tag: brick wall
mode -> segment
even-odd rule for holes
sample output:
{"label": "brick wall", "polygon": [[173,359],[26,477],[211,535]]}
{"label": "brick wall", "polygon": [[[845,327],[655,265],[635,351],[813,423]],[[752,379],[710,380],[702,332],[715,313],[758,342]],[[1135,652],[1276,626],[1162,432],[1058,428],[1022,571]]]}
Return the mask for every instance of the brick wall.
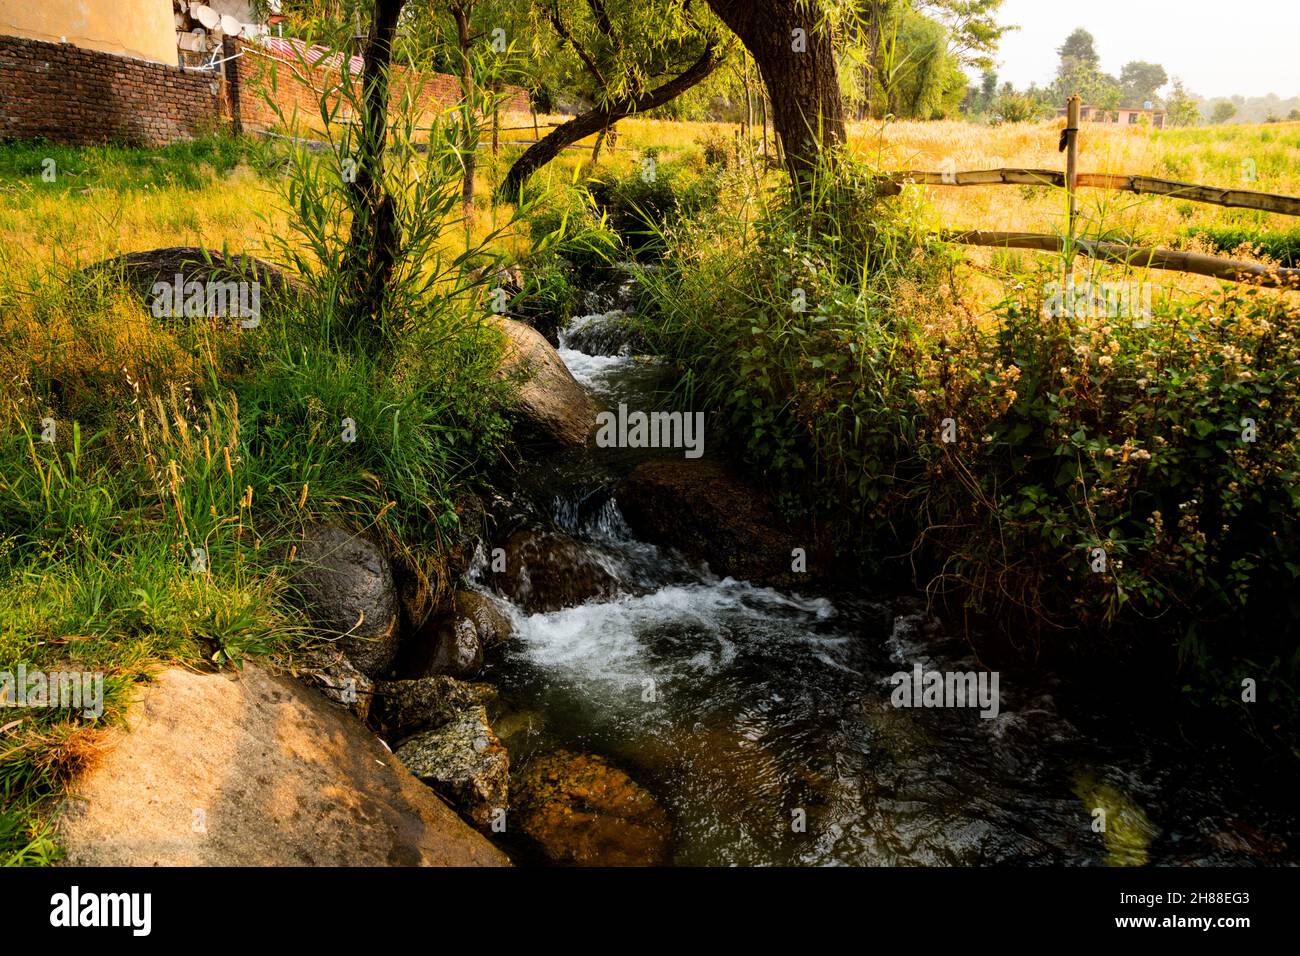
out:
{"label": "brick wall", "polygon": [[[279,124],[262,92],[270,87],[271,67],[275,66],[276,80],[273,95],[288,119],[296,106],[305,128],[320,122],[316,94],[294,75],[300,65],[271,55],[256,45],[227,41],[223,57],[244,54],[223,64],[221,76],[210,71],[188,70],[60,44],[0,35],[0,138],[15,139],[45,138],[52,141],[82,145],[115,141],[150,147],[192,137],[233,122],[237,128],[268,128]],[[461,94],[456,77],[435,73],[418,73],[394,66],[391,81],[395,100],[411,84],[415,84],[422,113],[439,113],[457,102]],[[337,81],[337,72],[317,66],[308,77],[315,90],[327,89]],[[505,111],[527,112],[529,103],[523,90],[513,89]]]}
{"label": "brick wall", "polygon": [[[282,111],[286,120],[292,120],[295,107],[304,130],[319,125],[318,92],[330,89],[338,83],[341,73],[340,67],[314,67],[308,72],[290,55],[274,54],[254,44],[241,42],[242,57],[236,60],[240,115],[245,128],[266,129],[279,125],[279,119],[267,100],[268,93]],[[396,104],[408,89],[412,91],[422,114],[429,115],[440,113],[459,101],[461,95],[458,77],[446,74],[410,70],[394,65],[390,72],[390,102]],[[527,93],[512,86],[501,111],[527,113],[529,109]],[[359,91],[361,79],[358,75],[355,80]]]}
{"label": "brick wall", "polygon": [[83,145],[115,141],[136,145],[160,145],[197,135],[220,125],[229,114],[224,82],[214,74],[189,72],[173,67],[60,44],[0,35],[0,138],[46,138],[53,141]]}

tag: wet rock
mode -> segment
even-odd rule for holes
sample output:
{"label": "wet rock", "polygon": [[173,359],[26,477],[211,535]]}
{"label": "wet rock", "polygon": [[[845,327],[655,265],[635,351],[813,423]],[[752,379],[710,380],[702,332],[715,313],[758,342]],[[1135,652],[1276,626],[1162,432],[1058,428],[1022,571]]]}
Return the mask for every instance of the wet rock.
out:
{"label": "wet rock", "polygon": [[555,862],[582,865],[659,865],[669,862],[671,827],[667,815],[651,794],[625,774],[598,756],[559,751],[530,761],[514,780],[514,818],[523,832],[537,843],[546,856]]}
{"label": "wet rock", "polygon": [[367,719],[371,709],[375,686],[373,681],[357,669],[342,652],[334,648],[311,651],[304,655],[296,671],[296,676],[305,683],[318,689],[329,699],[347,708],[363,722]]}
{"label": "wet rock", "polygon": [[1234,818],[1226,818],[1222,824],[1222,829],[1208,834],[1207,841],[1217,849],[1229,853],[1248,856],[1256,860],[1267,862],[1269,857],[1275,857],[1286,852],[1288,843],[1280,837],[1266,833],[1245,821]]}
{"label": "wet rock", "polygon": [[492,576],[493,582],[505,594],[530,613],[547,612],[580,605],[591,599],[612,597],[618,590],[617,579],[595,553],[573,538],[557,533],[518,531],[505,541],[506,571]]}
{"label": "wet rock", "polygon": [[402,739],[420,731],[437,727],[452,721],[467,709],[487,704],[496,698],[495,688],[487,684],[466,682],[446,675],[437,675],[414,680],[381,681],[376,686],[372,710],[379,725],[390,739]]}
{"label": "wet rock", "polygon": [[343,528],[331,526],[312,526],[304,532],[291,567],[293,581],[305,603],[308,612],[322,633],[340,637],[338,647],[360,672],[376,677],[390,666],[396,654],[398,642],[398,601],[391,568],[383,553],[374,543]]}
{"label": "wet rock", "polygon": [[[692,559],[707,561],[714,573],[766,586],[797,590],[826,575],[830,564],[814,534],[788,526],[762,491],[737,477],[718,461],[674,459],[646,461],[634,469],[619,485],[616,495],[620,508],[629,525],[643,538],[676,548]],[[794,549],[803,549],[806,570],[796,570]]]}
{"label": "wet rock", "polygon": [[452,720],[435,729],[422,732],[402,742],[394,753],[412,772],[450,802],[477,826],[485,829],[490,826],[494,810],[507,808],[509,791],[509,760],[507,752],[489,724],[486,709],[481,705],[473,705],[458,712]]}
{"label": "wet rock", "polygon": [[519,413],[526,431],[530,437],[561,446],[582,446],[594,429],[597,406],[589,394],[573,377],[555,350],[541,333],[519,321],[495,316],[494,321],[506,337],[501,374],[523,376],[519,391]]}
{"label": "wet rock", "polygon": [[505,641],[510,637],[512,630],[511,622],[488,597],[477,592],[464,590],[457,590],[453,602],[456,616],[462,620],[468,620],[474,626],[480,645],[486,648]]}
{"label": "wet rock", "polygon": [[461,678],[472,678],[481,671],[484,660],[483,650],[474,622],[469,619],[443,615],[430,621],[406,638],[395,666],[397,676],[404,679],[417,679],[437,675],[448,675]]}

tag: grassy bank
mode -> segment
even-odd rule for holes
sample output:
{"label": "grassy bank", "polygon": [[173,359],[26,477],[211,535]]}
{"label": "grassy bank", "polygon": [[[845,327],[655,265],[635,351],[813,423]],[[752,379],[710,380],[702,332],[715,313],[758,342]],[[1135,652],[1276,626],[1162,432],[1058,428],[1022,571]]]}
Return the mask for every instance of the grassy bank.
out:
{"label": "grassy bank", "polygon": [[[45,864],[58,857],[48,818],[66,782],[94,758],[104,728],[122,719],[134,686],[163,664],[236,666],[253,657],[287,658],[309,638],[282,571],[283,545],[306,523],[336,521],[377,536],[408,570],[424,577],[435,597],[447,585],[443,543],[458,529],[457,496],[501,465],[512,388],[497,377],[501,342],[487,324],[475,289],[461,285],[414,303],[387,351],[377,355],[341,345],[334,305],[315,288],[264,304],[259,326],[245,329],[228,318],[158,319],[115,273],[89,278],[80,267],[128,248],[194,243],[243,250],[288,218],[273,212],[259,221],[251,209],[273,192],[275,172],[249,144],[218,140],[146,153],[106,149],[67,150],[20,144],[0,148],[6,193],[0,225],[15,252],[0,289],[0,670],[91,671],[105,675],[105,712],[98,717],[44,708],[6,710],[0,722],[0,861]],[[195,216],[193,232],[172,232],[157,210],[187,210]],[[40,180],[41,160],[50,154],[72,182]],[[93,222],[114,203],[128,210],[77,236],[74,221]],[[137,217],[151,221],[145,236],[132,232]]]}

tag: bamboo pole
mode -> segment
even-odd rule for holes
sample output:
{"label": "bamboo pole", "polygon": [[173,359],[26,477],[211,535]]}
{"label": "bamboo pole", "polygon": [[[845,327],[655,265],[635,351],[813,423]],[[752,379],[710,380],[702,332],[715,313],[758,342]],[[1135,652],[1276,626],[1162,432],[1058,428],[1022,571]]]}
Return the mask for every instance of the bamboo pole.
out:
{"label": "bamboo pole", "polygon": [[1065,279],[1068,287],[1073,273],[1073,250],[1077,213],[1077,166],[1078,152],[1077,147],[1080,100],[1079,95],[1075,94],[1070,96],[1067,102],[1067,123],[1062,133],[1061,146],[1066,151],[1066,170],[1065,181],[1067,196],[1067,214],[1065,255]]}
{"label": "bamboo pole", "polygon": [[[1257,263],[1216,257],[1194,252],[1129,246],[1079,238],[1073,241],[1074,253],[1101,260],[1139,268],[1150,268],[1196,274],[1231,281],[1254,282],[1262,287],[1300,289],[1300,268],[1272,268]],[[1061,236],[1046,234],[988,231],[961,231],[945,230],[937,235],[943,241],[969,245],[1017,248],[1059,253],[1066,251],[1066,240]]]}
{"label": "bamboo pole", "polygon": [[[1095,188],[1154,195],[1228,207],[1253,209],[1285,215],[1300,216],[1300,197],[1238,189],[1228,189],[1137,175],[1092,173],[1081,172],[1076,174],[1079,188]],[[1006,185],[1032,185],[1064,187],[1066,177],[1058,170],[1023,168],[997,168],[951,173],[909,170],[886,173],[884,179],[892,187],[914,184],[961,186]],[[887,187],[885,191],[895,195],[900,189]]]}

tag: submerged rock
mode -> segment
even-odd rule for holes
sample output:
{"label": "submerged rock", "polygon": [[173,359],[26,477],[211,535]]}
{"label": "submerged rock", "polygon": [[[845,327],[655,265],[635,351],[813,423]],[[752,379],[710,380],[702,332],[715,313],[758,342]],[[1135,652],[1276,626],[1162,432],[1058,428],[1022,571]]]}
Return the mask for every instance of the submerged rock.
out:
{"label": "submerged rock", "polygon": [[391,568],[384,554],[375,544],[340,527],[319,525],[307,528],[298,546],[291,568],[294,583],[304,601],[308,613],[323,633],[339,637],[338,647],[360,672],[376,677],[390,666],[396,654],[398,643],[398,601]]}
{"label": "submerged rock", "polygon": [[496,316],[494,321],[507,337],[501,373],[508,375],[521,374],[523,379],[519,392],[519,412],[532,437],[563,446],[582,446],[595,427],[596,404],[587,392],[574,378],[556,351],[541,333],[518,321]]}
{"label": "submerged rock", "polygon": [[480,704],[463,708],[450,721],[435,729],[422,732],[402,742],[394,753],[412,772],[448,800],[477,826],[485,829],[491,825],[494,811],[507,809],[509,789],[509,760],[507,752],[491,728],[485,708]]}
{"label": "submerged rock", "polygon": [[514,819],[522,831],[538,844],[547,857],[556,862],[581,865],[660,865],[669,862],[671,827],[667,815],[649,792],[599,756],[559,751],[529,761],[514,781],[515,803]]}
{"label": "submerged rock", "polygon": [[556,533],[518,531],[505,541],[506,571],[493,576],[493,581],[503,593],[530,613],[555,611],[579,605],[594,598],[610,598],[618,592],[618,580],[594,552],[575,539]]}
{"label": "submerged rock", "polygon": [[723,464],[712,460],[659,459],[641,463],[620,483],[616,495],[622,513],[634,531],[653,542],[674,547],[693,559],[707,561],[714,572],[764,586],[797,589],[824,575],[829,565],[813,533],[790,527],[777,512],[764,492],[731,473]]}
{"label": "submerged rock", "polygon": [[401,739],[417,732],[446,724],[468,709],[476,706],[485,705],[495,699],[496,691],[492,685],[466,682],[449,676],[439,675],[412,680],[381,681],[376,686],[372,710],[379,725],[391,739]]}

